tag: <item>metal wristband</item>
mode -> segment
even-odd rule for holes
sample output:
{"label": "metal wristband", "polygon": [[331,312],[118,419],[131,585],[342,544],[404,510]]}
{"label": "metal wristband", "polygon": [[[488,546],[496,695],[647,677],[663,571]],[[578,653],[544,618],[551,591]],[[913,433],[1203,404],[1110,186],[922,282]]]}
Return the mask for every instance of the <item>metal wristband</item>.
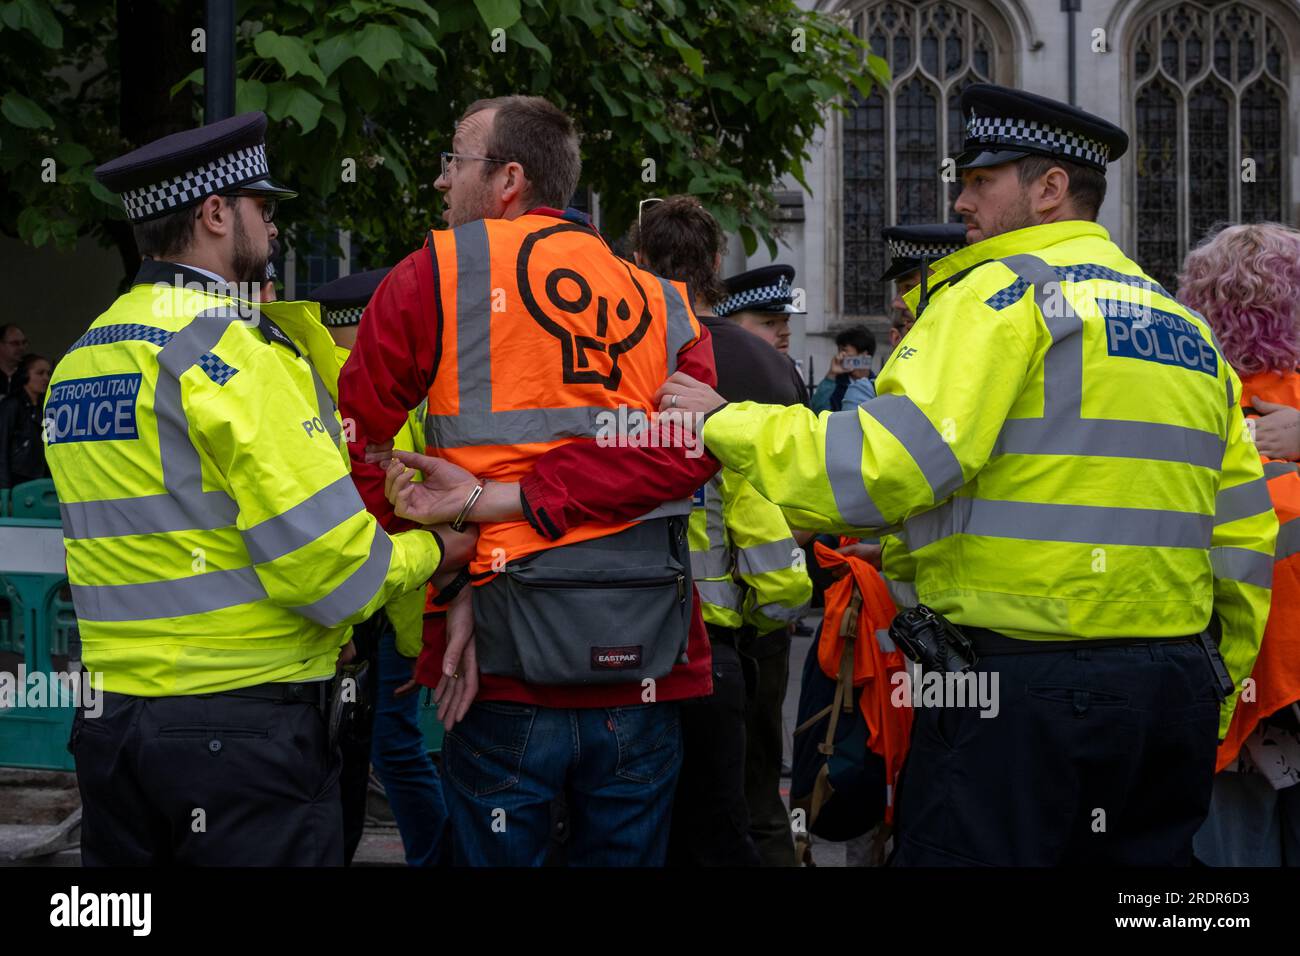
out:
{"label": "metal wristband", "polygon": [[484,491],[485,485],[479,483],[470,494],[455,520],[451,523],[450,527],[452,531],[459,533],[463,531],[465,526],[467,517],[473,506]]}

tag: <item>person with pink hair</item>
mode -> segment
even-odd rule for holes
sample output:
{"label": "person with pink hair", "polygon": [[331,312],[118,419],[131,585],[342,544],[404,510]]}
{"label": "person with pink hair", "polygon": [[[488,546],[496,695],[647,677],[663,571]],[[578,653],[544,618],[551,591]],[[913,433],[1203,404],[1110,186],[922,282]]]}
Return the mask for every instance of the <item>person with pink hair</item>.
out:
{"label": "person with pink hair", "polygon": [[1178,300],[1203,315],[1217,338],[1222,354],[1241,378],[1247,425],[1264,460],[1264,472],[1279,523],[1270,614],[1258,657],[1224,740],[1220,743],[1210,813],[1194,841],[1195,857],[1209,865],[1300,865],[1300,661],[1300,468],[1290,460],[1300,455],[1300,231],[1274,223],[1229,226],[1212,235],[1188,255],[1180,279]]}

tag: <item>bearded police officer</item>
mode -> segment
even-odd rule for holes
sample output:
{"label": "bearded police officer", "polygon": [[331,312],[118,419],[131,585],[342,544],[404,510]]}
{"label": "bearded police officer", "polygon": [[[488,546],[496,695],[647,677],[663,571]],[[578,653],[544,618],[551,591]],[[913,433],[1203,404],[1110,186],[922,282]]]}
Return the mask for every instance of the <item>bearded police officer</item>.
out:
{"label": "bearded police officer", "polygon": [[[895,346],[914,324],[916,317],[903,299],[907,293],[920,284],[923,272],[932,263],[963,248],[966,243],[966,227],[960,223],[932,223],[913,225],[901,225],[884,228],[881,234],[886,243],[889,259],[886,269],[878,281],[895,283],[895,293],[892,300],[891,346]],[[923,308],[929,292],[926,288],[921,294],[921,303],[918,308]]]}
{"label": "bearded police officer", "polygon": [[900,530],[915,559],[920,608],[899,617],[893,629],[934,672],[917,714],[899,795],[897,864],[1187,864],[1193,836],[1208,807],[1216,746],[1236,704],[1233,683],[1249,675],[1268,614],[1276,520],[1238,403],[1240,386],[1202,318],[1184,307],[1121,252],[1094,220],[1105,190],[1105,167],[1127,148],[1127,134],[1102,119],[1034,94],[977,84],[961,96],[968,123],[958,203],[972,245],[935,263],[927,278],[930,303],[878,379],[879,397],[859,409],[815,418],[803,410],[723,403],[719,396],[680,375],[665,383],[661,407],[712,413],[701,430],[708,449],[806,528]]}
{"label": "bearded police officer", "polygon": [[61,505],[68,569],[88,670],[103,680],[103,715],[78,714],[71,741],[83,803],[82,852],[86,864],[333,864],[343,862],[337,750],[327,733],[329,683],[350,629],[395,595],[425,582],[443,560],[465,562],[469,546],[421,529],[389,538],[368,514],[350,480],[333,395],[338,377],[330,340],[309,303],[253,303],[265,276],[276,199],[295,195],[269,178],[262,113],[249,113],[155,141],[97,169],[96,177],[121,196],[144,260],[132,286],[72,346],[54,372],[46,407],[48,458]]}

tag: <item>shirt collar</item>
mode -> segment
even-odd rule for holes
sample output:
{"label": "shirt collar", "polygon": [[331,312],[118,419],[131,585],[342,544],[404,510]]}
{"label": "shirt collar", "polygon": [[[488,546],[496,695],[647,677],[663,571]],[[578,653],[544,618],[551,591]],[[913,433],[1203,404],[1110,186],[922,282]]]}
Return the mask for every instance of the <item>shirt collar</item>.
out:
{"label": "shirt collar", "polygon": [[205,288],[215,284],[217,290],[216,294],[230,294],[234,287],[223,278],[207,270],[177,262],[147,258],[142,261],[132,284],[167,284],[182,285],[193,283]]}

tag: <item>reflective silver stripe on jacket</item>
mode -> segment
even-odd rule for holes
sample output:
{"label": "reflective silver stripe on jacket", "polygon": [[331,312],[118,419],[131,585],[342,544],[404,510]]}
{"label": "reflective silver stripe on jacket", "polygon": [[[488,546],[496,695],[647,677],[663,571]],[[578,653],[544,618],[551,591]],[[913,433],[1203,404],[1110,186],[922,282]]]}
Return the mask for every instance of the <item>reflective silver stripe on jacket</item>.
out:
{"label": "reflective silver stripe on jacket", "polygon": [[737,567],[740,573],[754,575],[779,571],[793,570],[795,552],[802,553],[792,536],[781,540],[739,549],[737,553]]}
{"label": "reflective silver stripe on jacket", "polygon": [[1279,561],[1292,556],[1300,552],[1300,518],[1293,518],[1279,527],[1275,548],[1275,561]]}
{"label": "reflective silver stripe on jacket", "polygon": [[825,443],[825,469],[832,490],[837,511],[848,525],[859,528],[881,528],[887,523],[866,487],[862,473],[863,450],[865,436],[856,408],[832,413],[828,416]]}
{"label": "reflective silver stripe on jacket", "polygon": [[326,627],[336,627],[344,620],[355,614],[371,600],[384,584],[391,563],[393,546],[392,539],[374,522],[374,533],[369,554],[364,563],[327,595],[308,605],[296,606],[292,610]]}
{"label": "reflective silver stripe on jacket", "polygon": [[238,569],[209,571],[186,578],[113,585],[70,585],[78,617],[89,621],[120,622],[176,617],[186,617],[259,601],[266,597],[266,593],[252,566]]}
{"label": "reflective silver stripe on jacket", "polygon": [[1274,556],[1236,547],[1212,547],[1209,552],[1214,578],[1233,580],[1265,588],[1272,588]]}
{"label": "reflective silver stripe on jacket", "polygon": [[1228,488],[1220,490],[1216,496],[1214,525],[1219,525],[1273,511],[1271,498],[1268,491],[1266,478],[1259,478]]}
{"label": "reflective silver stripe on jacket", "polygon": [[1213,517],[1208,515],[1168,510],[1125,508],[1013,501],[963,497],[955,497],[931,510],[912,517],[906,523],[909,549],[917,551],[941,539],[958,534],[1030,540],[1157,547],[1208,549],[1211,543]]}
{"label": "reflective silver stripe on jacket", "polygon": [[715,474],[704,486],[704,508],[706,524],[707,552],[691,551],[692,575],[696,578],[730,578],[734,568],[734,560],[725,526],[721,490],[721,474]]}
{"label": "reflective silver stripe on jacket", "polygon": [[799,620],[808,613],[808,604],[805,603],[793,608],[775,603],[770,603],[757,608],[756,612],[772,620],[786,623]]}
{"label": "reflective silver stripe on jacket", "polygon": [[366,509],[349,474],[344,475],[313,495],[279,515],[267,519],[241,532],[245,546],[254,563],[266,563],[277,559],[315,541],[338,525]]}
{"label": "reflective silver stripe on jacket", "polygon": [[740,612],[742,605],[742,591],[733,581],[727,580],[718,581],[712,580],[696,580],[694,583],[702,602],[715,606]]}

